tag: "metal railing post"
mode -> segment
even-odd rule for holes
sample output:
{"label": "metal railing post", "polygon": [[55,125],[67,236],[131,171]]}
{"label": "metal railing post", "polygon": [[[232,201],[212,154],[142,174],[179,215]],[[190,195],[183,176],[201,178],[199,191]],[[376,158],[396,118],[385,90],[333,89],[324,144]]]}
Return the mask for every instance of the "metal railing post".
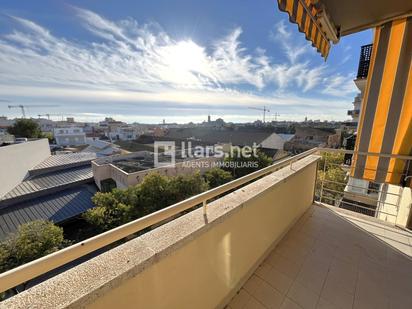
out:
{"label": "metal railing post", "polygon": [[323,195],[323,191],[324,183],[326,176],[326,170],[327,158],[325,155],[325,159],[323,171],[323,178],[321,182],[320,200],[321,203],[322,201]]}

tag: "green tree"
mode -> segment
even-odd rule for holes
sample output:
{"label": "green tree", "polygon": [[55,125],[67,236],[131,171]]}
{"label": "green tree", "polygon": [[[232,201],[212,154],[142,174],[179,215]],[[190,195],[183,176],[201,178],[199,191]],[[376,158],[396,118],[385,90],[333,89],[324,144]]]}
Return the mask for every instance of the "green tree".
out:
{"label": "green tree", "polygon": [[48,139],[50,144],[52,144],[54,142],[54,138],[52,133],[48,132],[46,133],[42,132],[39,137],[42,138],[46,138]]}
{"label": "green tree", "polygon": [[225,158],[226,165],[224,169],[230,172],[234,178],[239,178],[253,172],[268,166],[272,163],[272,159],[264,154],[263,152],[257,151],[256,155],[251,155],[247,157],[243,156],[239,153],[236,153],[232,156]]}
{"label": "green tree", "polygon": [[137,203],[139,204],[136,206],[141,208],[144,215],[149,213],[163,208],[174,203],[175,199],[174,198],[171,200],[170,188],[169,184],[170,180],[169,177],[163,176],[158,173],[152,173],[147,175],[139,185],[137,185],[138,196],[139,196]]}
{"label": "green tree", "polygon": [[38,220],[23,224],[18,228],[17,232],[12,234],[4,241],[0,243],[0,272],[3,272],[58,250],[64,244],[63,229],[55,225],[51,221]]}
{"label": "green tree", "polygon": [[[343,197],[343,193],[347,182],[347,172],[342,165],[344,158],[344,154],[340,153],[328,152],[324,152],[318,166],[317,183],[316,190],[316,194],[319,199],[322,192],[322,200],[320,201],[330,204],[336,204]],[[323,191],[322,188],[322,182],[323,184]]]}
{"label": "green tree", "polygon": [[[126,197],[127,194],[123,194],[121,190],[115,189],[111,192],[97,192],[93,198],[93,202],[96,206],[83,214],[84,219],[91,224],[99,229],[99,231],[104,231],[115,227],[132,220],[134,216],[133,205],[128,204],[129,201]],[[124,203],[125,199],[127,203]]]}
{"label": "green tree", "polygon": [[102,231],[110,229],[171,205],[192,196],[200,193],[208,189],[208,185],[202,176],[198,173],[173,177],[163,176],[157,173],[151,173],[145,177],[141,183],[133,187],[123,190],[115,189],[110,192],[103,193],[99,192],[93,197],[93,201],[96,206],[86,212],[83,216],[85,220]]}
{"label": "green tree", "polygon": [[231,173],[220,168],[213,168],[205,172],[204,177],[206,181],[212,189],[213,188],[214,188],[224,184],[234,179]]}
{"label": "green tree", "polygon": [[18,119],[13,126],[9,127],[8,130],[9,133],[17,137],[28,138],[37,138],[42,137],[42,133],[39,126],[36,122],[31,119]]}
{"label": "green tree", "polygon": [[174,202],[171,204],[173,204],[208,190],[209,186],[205,179],[201,176],[200,172],[195,172],[197,173],[186,175],[181,175],[174,177],[170,178],[168,190],[169,199]]}
{"label": "green tree", "polygon": [[[335,168],[343,163],[344,159],[344,155],[343,153],[333,152],[322,152],[322,157],[319,163],[318,169],[321,170],[332,168]],[[326,168],[325,166],[326,163]]]}
{"label": "green tree", "polygon": [[[63,235],[63,229],[55,225],[51,221],[37,220],[21,225],[16,232],[10,235],[7,239],[0,243],[0,272],[6,271],[39,258],[56,251],[63,247],[65,243]],[[24,290],[27,283],[23,283],[23,288]]]}

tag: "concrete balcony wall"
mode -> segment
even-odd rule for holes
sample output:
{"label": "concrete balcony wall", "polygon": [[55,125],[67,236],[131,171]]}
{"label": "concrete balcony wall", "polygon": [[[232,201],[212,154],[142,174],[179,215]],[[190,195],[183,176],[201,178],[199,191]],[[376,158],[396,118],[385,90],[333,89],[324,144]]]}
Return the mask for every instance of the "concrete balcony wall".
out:
{"label": "concrete balcony wall", "polygon": [[193,211],[65,272],[26,291],[2,303],[7,308],[39,307],[44,308],[78,307],[96,308],[223,308],[230,300],[285,234],[312,204],[316,175],[318,156],[309,156],[208,204],[206,217],[201,208]]}

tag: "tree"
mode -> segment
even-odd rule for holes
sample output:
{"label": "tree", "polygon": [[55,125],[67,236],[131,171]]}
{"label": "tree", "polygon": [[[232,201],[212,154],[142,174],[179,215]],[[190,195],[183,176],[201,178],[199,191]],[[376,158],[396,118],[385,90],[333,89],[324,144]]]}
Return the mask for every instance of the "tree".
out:
{"label": "tree", "polygon": [[[320,160],[318,169],[321,170],[332,168],[336,167],[342,164],[344,160],[344,155],[343,153],[333,152],[324,152],[323,151],[321,160]],[[326,168],[325,166],[326,163]]]}
{"label": "tree", "polygon": [[[6,271],[39,258],[56,251],[63,247],[65,243],[63,235],[63,229],[55,225],[51,221],[37,220],[22,225],[18,228],[17,232],[10,235],[7,239],[0,243],[0,272]],[[10,293],[15,294],[17,290],[13,289]],[[23,283],[22,287],[25,289],[27,283]]]}
{"label": "tree", "polygon": [[233,178],[231,173],[220,168],[213,168],[205,172],[204,177],[207,183],[208,183],[211,188],[214,188],[224,184],[232,180]]}
{"label": "tree", "polygon": [[[342,165],[344,160],[344,154],[342,153],[324,152],[318,166],[318,171],[316,191],[316,195],[320,198],[321,191],[322,193],[322,200],[320,201],[330,204],[334,204],[339,203],[339,200],[343,197],[343,193],[347,182],[346,176],[347,172],[343,169]],[[322,188],[322,182],[323,184],[323,191]]]}
{"label": "tree", "polygon": [[96,206],[83,214],[83,218],[88,222],[99,229],[101,232],[115,227],[132,220],[134,216],[133,215],[133,206],[122,203],[122,195],[121,190],[115,189],[111,192],[97,192],[93,198],[93,202]]}
{"label": "tree", "polygon": [[202,176],[198,173],[173,177],[163,176],[157,173],[151,173],[145,177],[141,184],[123,190],[115,189],[110,192],[103,193],[99,192],[93,197],[93,201],[96,206],[83,214],[83,218],[88,222],[102,231],[107,230],[141,217],[176,203],[189,197],[200,193],[208,189],[208,185]]}
{"label": "tree", "polygon": [[54,141],[54,137],[52,133],[50,132],[42,132],[39,137],[42,138],[47,138],[49,142],[49,144],[52,144]]}
{"label": "tree", "polygon": [[268,166],[272,163],[272,159],[264,154],[264,153],[258,150],[256,156],[252,154],[248,157],[243,156],[239,153],[237,153],[232,156],[225,158],[225,170],[230,172],[234,178],[239,178],[253,172]]}
{"label": "tree", "polygon": [[7,239],[0,243],[0,273],[41,257],[58,250],[64,243],[63,230],[62,228],[55,225],[51,221],[37,220],[23,224],[18,228],[17,232],[10,235]]}
{"label": "tree", "polygon": [[42,133],[38,124],[34,121],[30,119],[18,119],[13,126],[12,126],[8,128],[8,133],[9,133],[16,136],[16,137],[29,138],[37,138],[42,137]]}

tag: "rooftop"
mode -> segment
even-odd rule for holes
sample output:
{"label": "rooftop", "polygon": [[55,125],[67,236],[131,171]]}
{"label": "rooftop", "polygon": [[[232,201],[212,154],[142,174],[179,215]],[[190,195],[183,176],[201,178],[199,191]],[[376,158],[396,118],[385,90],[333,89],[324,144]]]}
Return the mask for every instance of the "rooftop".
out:
{"label": "rooftop", "polygon": [[81,152],[83,153],[72,153],[68,154],[52,155],[39,164],[29,170],[31,175],[41,173],[48,172],[52,170],[62,169],[73,166],[83,165],[88,163],[92,160],[97,158],[95,153]]}
{"label": "rooftop", "polygon": [[12,199],[14,204],[17,200],[21,201],[47,194],[52,193],[51,190],[66,188],[73,185],[91,181],[93,177],[91,166],[78,166],[80,167],[67,168],[62,171],[55,171],[44,174],[32,176],[22,182],[3,197],[0,201],[0,209],[6,204],[9,205]]}
{"label": "rooftop", "polygon": [[93,207],[92,198],[97,191],[96,187],[90,184],[86,184],[54,193],[49,194],[45,196],[29,200],[7,208],[0,210],[0,239],[4,239],[8,234],[16,231],[21,224],[40,219],[49,220],[55,223],[60,223],[78,215]]}
{"label": "rooftop", "polygon": [[56,223],[60,223],[76,216],[94,206],[91,200],[92,197],[97,190],[93,182],[93,175],[90,161],[96,158],[95,154],[87,153],[75,154],[53,155],[48,157],[31,169],[24,172],[28,173],[25,179],[3,196],[0,199],[0,240],[5,238],[8,233],[15,232],[21,224],[40,219],[44,219],[52,221]]}
{"label": "rooftop", "polygon": [[199,127],[192,128],[175,128],[169,129],[165,136],[166,138],[184,140],[193,138],[199,141],[210,144],[227,143],[231,143],[234,145],[245,145],[252,146],[254,143],[259,144],[262,142],[275,132],[266,129],[244,128],[235,129],[223,128]]}
{"label": "rooftop", "polygon": [[[136,172],[155,168],[154,161],[154,153],[147,151],[141,151],[122,155],[118,155],[107,157],[100,158],[94,162],[98,165],[111,164],[119,168],[127,173],[132,173]],[[182,162],[191,159],[189,158],[182,158],[180,151],[176,151],[175,158],[175,162]],[[170,156],[163,155],[162,153],[159,153],[158,162],[170,162]]]}

